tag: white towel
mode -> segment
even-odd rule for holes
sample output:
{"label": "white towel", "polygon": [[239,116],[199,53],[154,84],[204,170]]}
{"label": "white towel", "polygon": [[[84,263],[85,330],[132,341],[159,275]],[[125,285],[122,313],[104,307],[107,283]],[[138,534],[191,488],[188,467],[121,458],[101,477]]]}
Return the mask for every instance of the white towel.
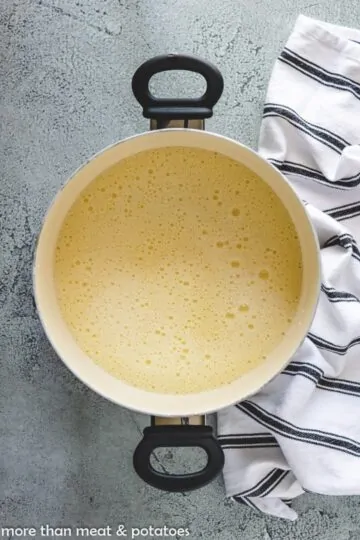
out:
{"label": "white towel", "polygon": [[357,246],[360,236],[360,31],[332,25],[300,16],[290,37],[275,64],[268,89],[260,135],[259,152],[285,174],[301,198],[308,203],[306,207],[319,237],[322,263],[322,284],[318,308],[313,324],[305,341],[284,371],[251,398],[218,413],[218,432],[226,457],[224,476],[227,496],[266,513],[294,520],[298,514],[288,505],[295,497],[306,491],[330,495],[360,495],[360,252]]}

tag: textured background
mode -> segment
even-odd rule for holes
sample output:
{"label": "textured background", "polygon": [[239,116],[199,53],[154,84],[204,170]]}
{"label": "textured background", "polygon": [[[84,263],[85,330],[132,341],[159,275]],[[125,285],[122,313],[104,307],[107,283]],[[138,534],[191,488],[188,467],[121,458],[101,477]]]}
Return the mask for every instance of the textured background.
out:
{"label": "textured background", "polygon": [[[321,0],[118,0],[0,0],[0,164],[0,525],[73,525],[114,526],[121,521],[127,525],[191,527],[190,539],[223,540],[242,538],[249,540],[358,540],[360,536],[360,498],[327,498],[311,495],[302,496],[294,505],[301,517],[294,523],[281,522],[225,500],[221,479],[196,493],[170,495],[152,490],[137,478],[132,469],[132,453],[147,419],[107,402],[86,388],[72,376],[56,357],[45,339],[36,315],[31,293],[31,272],[33,243],[48,205],[66,179],[88,156],[117,140],[148,128],[130,91],[131,76],[138,65],[152,55],[170,52],[196,53],[220,66],[225,79],[225,91],[208,128],[256,147],[261,111],[271,67],[299,12],[349,26],[360,26],[360,4],[352,0],[335,1]],[[188,86],[190,96],[200,92],[199,79],[164,76],[156,81],[157,92],[174,96],[179,83]],[[171,467],[170,454],[164,457],[164,465]]]}

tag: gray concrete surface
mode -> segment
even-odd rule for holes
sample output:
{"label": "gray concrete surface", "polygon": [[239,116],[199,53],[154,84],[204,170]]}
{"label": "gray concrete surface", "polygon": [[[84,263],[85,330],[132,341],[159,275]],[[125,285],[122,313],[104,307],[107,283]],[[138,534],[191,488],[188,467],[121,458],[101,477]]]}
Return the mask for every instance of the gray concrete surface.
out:
{"label": "gray concrete surface", "polygon": [[[281,522],[225,500],[221,479],[198,492],[185,495],[159,493],[143,484],[132,471],[132,452],[139,439],[140,428],[146,424],[146,418],[115,406],[88,390],[69,373],[47,343],[36,315],[31,293],[31,272],[33,243],[46,208],[64,181],[81,162],[103,147],[119,139],[146,129],[147,125],[130,91],[131,76],[139,64],[152,55],[168,52],[194,53],[210,59],[221,68],[225,79],[224,95],[208,128],[235,138],[255,147],[266,86],[273,62],[300,12],[350,26],[360,24],[360,4],[352,0],[339,2],[322,0],[87,0],[0,0],[0,176],[0,526],[104,526],[108,525],[190,527],[190,539],[223,540],[242,538],[248,540],[315,539],[324,540],[358,540],[360,536],[360,498],[327,498],[314,495],[303,496],[294,504],[300,516],[296,523]],[[158,92],[175,93],[179,79],[164,76],[157,84]],[[186,77],[190,95],[200,88],[197,80]]]}

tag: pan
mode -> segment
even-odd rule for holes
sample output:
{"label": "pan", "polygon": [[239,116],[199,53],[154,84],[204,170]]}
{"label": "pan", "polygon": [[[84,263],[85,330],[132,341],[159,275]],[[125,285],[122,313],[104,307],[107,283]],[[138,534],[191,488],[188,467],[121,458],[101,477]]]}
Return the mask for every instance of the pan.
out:
{"label": "pan", "polygon": [[[316,237],[304,205],[284,176],[256,152],[235,140],[205,130],[205,120],[213,115],[213,109],[223,92],[223,77],[214,65],[197,57],[171,54],[153,58],[141,65],[133,76],[132,89],[145,117],[150,120],[150,130],[117,142],[99,152],[79,168],[64,185],[47,211],[37,243],[33,271],[34,294],[38,312],[44,331],[59,357],[77,378],[103,397],[123,407],[151,416],[151,425],[146,428],[133,457],[134,470],[149,485],[167,491],[183,491],[196,489],[212,481],[222,470],[225,456],[205,416],[241,401],[259,390],[286,366],[302,342],[311,324],[317,304],[320,287],[319,250]],[[230,280],[219,279],[218,269],[231,262],[238,277],[255,255],[275,251],[271,228],[280,206],[295,236],[284,260],[278,258],[277,269],[285,272],[295,260],[301,272],[296,307],[281,335],[257,362],[225,379],[225,374],[234,359],[222,354],[217,345],[225,330],[215,331],[211,326],[210,316],[217,317],[223,298],[234,298],[244,293],[246,287],[256,286],[255,281],[234,283],[229,297]],[[194,366],[188,361],[178,392],[168,372],[177,346],[169,339],[167,349],[161,351],[166,362],[156,369],[156,348],[167,330],[163,325],[147,343],[145,335],[162,313],[167,302],[160,276],[162,262],[167,262],[171,274],[178,259],[181,232],[187,226],[187,240],[180,249],[193,255],[192,270],[208,260],[207,289],[194,289],[188,296],[176,289],[177,306],[172,311],[172,325],[178,325],[178,333],[185,332],[181,316],[190,298],[195,302],[208,322],[206,329],[200,320],[186,331],[199,356],[203,353],[199,331],[202,326],[213,360]],[[97,242],[93,257],[112,249],[117,258],[113,266],[112,285],[121,291],[116,317],[101,329],[101,334],[109,347],[130,337],[123,329],[136,324],[128,350],[133,362],[133,379],[116,375],[113,369],[104,369],[102,351],[84,347],[74,328],[95,311],[99,322],[115,297],[99,278],[108,271],[108,265],[94,267],[86,286],[98,292],[82,311],[76,311],[82,284],[76,277],[77,267],[74,253],[76,237],[83,250]],[[85,204],[86,194],[98,182],[105,182],[109,171],[113,171],[113,191],[94,219],[97,201],[87,207],[89,212],[68,237],[63,278],[75,278],[66,305],[61,301],[57,277],[57,255],[66,227],[80,200]],[[136,275],[137,290],[133,287],[136,271],[130,252],[132,239],[137,241],[140,250],[151,227],[150,219],[156,220],[164,235],[157,245],[162,255],[151,275],[155,280],[157,299],[144,316],[135,297],[140,292],[145,299],[148,283],[144,267],[140,278]],[[203,96],[191,99],[159,99],[150,92],[149,83],[154,74],[173,70],[182,70],[201,74],[206,80],[206,90]],[[200,447],[207,453],[207,463],[202,470],[177,476],[158,471],[151,465],[151,455],[158,447]],[[280,317],[273,304],[278,292],[285,289],[276,277],[271,294],[266,292],[260,315],[271,330],[266,339],[273,339],[275,318]],[[220,241],[216,236],[223,227],[232,234],[245,235],[239,223],[250,231],[246,250],[238,253],[238,262],[232,261],[227,241]],[[240,338],[240,316],[249,306],[240,304],[236,316],[227,312],[230,337],[239,339],[238,354],[240,364],[246,362],[246,349]],[[150,360],[137,364],[146,347],[159,376],[163,376],[164,392],[153,377],[152,388],[144,383],[146,370],[151,374]],[[251,201],[265,189],[269,197],[245,208],[243,221],[239,221],[246,196],[240,189],[254,181]],[[172,171],[161,193],[149,188],[165,172],[164,158]],[[152,156],[161,161],[141,177],[134,172],[141,160],[153,160]],[[217,249],[209,264],[211,248],[196,251],[198,237],[216,243]],[[239,182],[240,190],[231,195],[230,175],[218,180],[224,170],[239,171],[233,182]],[[125,217],[132,220],[132,229],[122,230],[119,241],[117,227],[126,222]],[[206,231],[195,221],[200,212],[208,226]],[[217,309],[212,310],[210,298],[217,287]],[[108,213],[112,213],[112,226],[101,227]],[[218,375],[210,385],[207,375],[213,368]],[[238,196],[240,208],[225,209]],[[138,234],[135,229],[141,219],[148,224]],[[181,212],[172,221],[165,216],[170,207],[172,213]],[[95,239],[99,229],[106,231],[100,242]],[[137,197],[137,210],[129,208],[130,201]],[[127,167],[127,173],[114,174],[123,165]],[[253,288],[246,298],[254,299],[257,291]],[[263,333],[260,328],[256,341],[262,344]],[[247,171],[251,178],[245,182],[241,171]],[[128,281],[121,277],[126,269],[130,272]],[[187,186],[185,201],[178,195]],[[72,328],[66,315],[74,314]],[[202,178],[198,174],[202,166],[207,168]],[[174,244],[173,259],[167,259]],[[130,318],[128,307],[131,303],[134,307]],[[183,178],[185,187],[178,180],[177,174]],[[221,193],[227,201],[222,207]],[[259,229],[258,239],[251,237]],[[179,202],[174,206],[174,192]]]}

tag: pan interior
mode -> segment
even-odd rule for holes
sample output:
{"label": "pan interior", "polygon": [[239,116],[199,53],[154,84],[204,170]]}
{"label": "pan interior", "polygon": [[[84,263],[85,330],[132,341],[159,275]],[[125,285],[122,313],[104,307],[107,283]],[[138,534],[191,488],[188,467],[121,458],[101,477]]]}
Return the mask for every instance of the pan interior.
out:
{"label": "pan interior", "polygon": [[211,390],[232,382],[261,364],[286,335],[297,309],[301,293],[303,273],[300,243],[295,227],[287,210],[268,184],[244,165],[219,153],[189,147],[166,147],[142,152],[124,159],[101,174],[82,191],[65,218],[56,245],[54,272],[57,297],[63,318],[79,346],[96,364],[115,377],[137,388],[163,394],[185,394]]}

